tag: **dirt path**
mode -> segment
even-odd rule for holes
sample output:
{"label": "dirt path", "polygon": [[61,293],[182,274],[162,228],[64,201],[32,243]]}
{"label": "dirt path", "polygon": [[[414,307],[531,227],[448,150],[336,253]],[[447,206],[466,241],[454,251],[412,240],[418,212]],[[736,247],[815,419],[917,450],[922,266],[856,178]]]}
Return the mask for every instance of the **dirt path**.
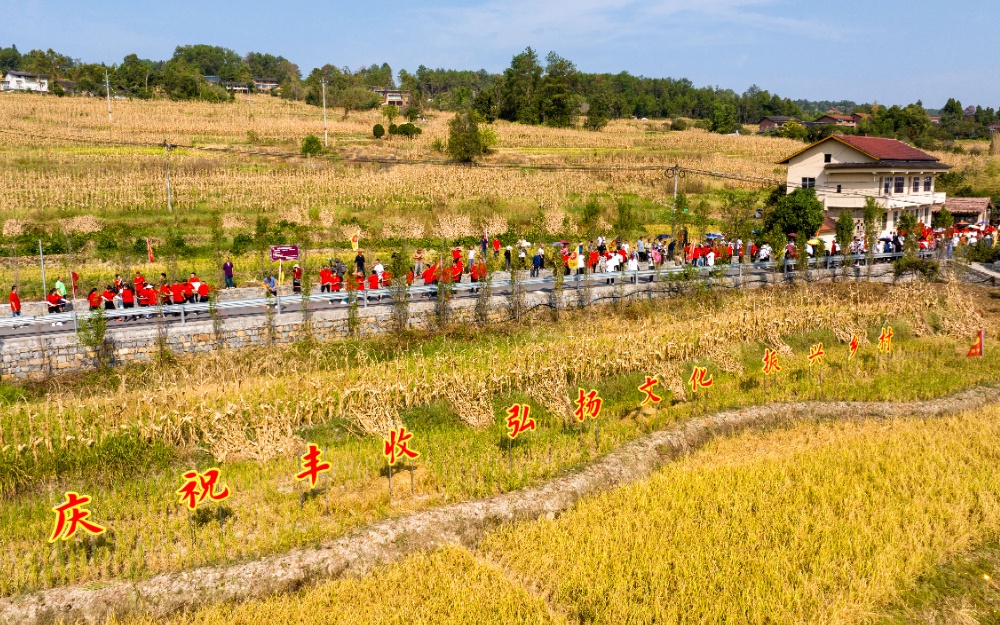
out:
{"label": "dirt path", "polygon": [[0,599],[0,623],[21,625],[50,623],[58,620],[102,623],[109,615],[148,614],[161,618],[181,610],[187,610],[209,602],[240,601],[275,593],[288,592],[318,581],[344,576],[359,576],[414,552],[456,543],[473,548],[486,532],[498,525],[560,514],[583,497],[646,478],[666,462],[699,448],[716,435],[729,435],[751,428],[767,428],[800,422],[839,419],[914,417],[935,417],[975,408],[1000,400],[1000,389],[981,387],[941,399],[908,403],[805,402],[767,405],[723,412],[692,420],[675,429],[656,432],[627,444],[580,471],[533,488],[480,500],[448,505],[380,522],[314,549],[302,549],[238,565],[205,568],[156,576],[141,582],[119,582],[50,589],[21,597]]}

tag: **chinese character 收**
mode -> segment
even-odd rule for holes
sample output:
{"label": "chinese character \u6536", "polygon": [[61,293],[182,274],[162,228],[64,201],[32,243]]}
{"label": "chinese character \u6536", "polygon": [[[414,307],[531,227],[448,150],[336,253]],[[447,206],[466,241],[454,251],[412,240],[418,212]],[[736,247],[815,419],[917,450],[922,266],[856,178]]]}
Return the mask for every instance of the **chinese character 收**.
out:
{"label": "chinese character \u6536", "polygon": [[765,376],[775,374],[781,371],[781,367],[778,361],[778,354],[776,350],[772,350],[769,348],[765,348],[765,354],[762,360],[763,364],[763,372]]}
{"label": "chinese character \u6536", "polygon": [[86,520],[91,513],[83,508],[92,500],[89,496],[82,496],[74,492],[68,492],[66,495],[67,501],[51,509],[57,514],[56,524],[52,535],[49,539],[50,543],[60,540],[69,540],[81,529],[93,535],[99,535],[107,530],[103,527],[92,523]]}
{"label": "chinese character \u6536", "polygon": [[577,407],[574,414],[579,421],[584,421],[587,416],[596,419],[600,413],[603,401],[598,395],[597,390],[591,390],[588,394],[580,387],[578,398],[575,403]]}
{"label": "chinese character \u6536", "polygon": [[319,474],[330,470],[333,466],[328,462],[321,461],[322,453],[315,444],[309,444],[307,453],[301,456],[303,471],[295,476],[297,480],[302,480],[309,479],[313,489],[318,481]]}
{"label": "chinese character \u6536", "polygon": [[849,361],[855,357],[859,347],[859,340],[857,335],[852,335],[852,338],[849,344],[849,351],[850,349],[849,357]]}
{"label": "chinese character \u6536", "polygon": [[657,378],[646,376],[645,383],[638,387],[639,392],[646,395],[645,399],[641,402],[641,406],[651,402],[654,403],[659,403],[662,398],[654,394],[652,388],[660,382]]}
{"label": "chinese character \u6536", "polygon": [[400,458],[405,457],[412,459],[418,458],[419,453],[409,449],[408,445],[408,441],[413,438],[413,433],[407,433],[405,427],[400,427],[399,429],[390,431],[389,438],[384,439],[384,446],[383,455],[387,458],[390,465],[394,465]]}
{"label": "chinese character \u6536", "polygon": [[888,326],[887,328],[883,327],[879,339],[879,351],[887,354],[891,352],[892,346],[892,340],[894,335],[892,327]]}
{"label": "chinese character \u6536", "polygon": [[699,388],[703,388],[707,389],[713,385],[713,378],[708,373],[707,368],[701,367],[694,367],[689,383],[692,389],[692,393],[696,393]]}
{"label": "chinese character \u6536", "polygon": [[822,364],[825,353],[823,343],[815,344],[810,348],[810,352],[808,357],[809,365],[810,366]]}
{"label": "chinese character \u6536", "polygon": [[514,439],[520,434],[528,430],[536,430],[536,424],[534,419],[529,418],[530,406],[516,404],[508,409],[507,427],[509,430],[508,434],[509,438]]}
{"label": "chinese character \u6536", "polygon": [[218,469],[212,468],[200,474],[196,471],[190,471],[184,474],[185,484],[175,492],[180,496],[179,502],[187,506],[190,510],[194,510],[198,505],[207,501],[219,502],[229,497],[230,493],[228,487],[217,493],[216,488],[220,473]]}

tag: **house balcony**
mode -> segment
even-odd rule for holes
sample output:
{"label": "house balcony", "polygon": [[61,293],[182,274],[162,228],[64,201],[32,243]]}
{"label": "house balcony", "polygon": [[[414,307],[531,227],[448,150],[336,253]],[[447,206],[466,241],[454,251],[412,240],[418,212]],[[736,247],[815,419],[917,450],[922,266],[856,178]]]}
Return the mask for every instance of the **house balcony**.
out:
{"label": "house balcony", "polygon": [[943,204],[946,199],[946,193],[908,193],[884,195],[871,190],[846,190],[840,193],[825,191],[817,194],[826,209],[847,209],[858,210],[863,208],[868,195],[876,197],[880,206],[887,210],[903,210],[936,204]]}

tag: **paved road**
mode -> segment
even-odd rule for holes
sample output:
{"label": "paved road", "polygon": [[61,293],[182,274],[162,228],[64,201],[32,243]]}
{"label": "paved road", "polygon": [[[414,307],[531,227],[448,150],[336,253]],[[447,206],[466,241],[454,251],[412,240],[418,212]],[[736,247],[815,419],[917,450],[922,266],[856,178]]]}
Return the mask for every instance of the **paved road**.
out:
{"label": "paved road", "polygon": [[[74,332],[73,321],[68,321],[58,325],[43,323],[17,327],[0,327],[0,339],[43,335],[52,336]],[[264,314],[266,308],[261,305],[225,307],[219,311],[223,318],[230,319]],[[138,317],[127,320],[109,319],[109,328],[113,329],[134,327],[141,328],[155,327],[157,323],[156,317],[149,319]],[[765,274],[775,272],[773,267],[750,266],[743,269],[744,282],[750,284],[762,282]],[[526,281],[524,285],[525,291],[531,293],[549,293],[552,289],[552,277],[542,280]],[[342,299],[331,302],[308,302],[309,308],[314,311],[328,310],[347,306]],[[392,300],[388,294],[384,294],[381,302],[373,295],[369,295],[367,307],[378,310],[391,306]],[[591,276],[591,286],[596,287],[605,286],[607,280],[613,274],[596,274]],[[186,312],[184,320],[191,321],[205,320],[209,313],[196,313]],[[470,290],[463,289],[456,292],[455,299],[473,299],[478,296]],[[284,303],[283,295],[282,311],[297,312],[301,310],[301,304],[297,302]],[[740,273],[739,267],[721,266],[726,277],[737,277]],[[493,294],[501,296],[510,293],[509,287],[494,283]],[[567,276],[564,288],[570,292],[578,286],[574,276]],[[171,326],[182,323],[181,315],[166,315],[165,320]],[[430,301],[421,294],[412,294],[411,302]],[[363,300],[358,302],[363,316],[365,308]],[[640,284],[650,280],[651,276],[639,278]],[[615,273],[613,277],[620,282],[622,274]]]}

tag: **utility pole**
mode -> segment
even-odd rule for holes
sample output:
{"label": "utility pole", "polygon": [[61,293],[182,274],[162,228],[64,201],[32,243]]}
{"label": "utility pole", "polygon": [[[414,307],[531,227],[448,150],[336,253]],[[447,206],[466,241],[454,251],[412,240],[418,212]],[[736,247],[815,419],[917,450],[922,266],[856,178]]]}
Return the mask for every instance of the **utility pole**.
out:
{"label": "utility pole", "polygon": [[38,239],[41,271],[41,275],[43,283],[43,293],[47,296],[47,287],[45,273],[45,268],[44,255],[42,245],[42,240]]}
{"label": "utility pole", "polygon": [[105,71],[106,94],[107,96],[107,103],[109,118],[109,122],[113,122],[112,114],[109,77],[107,69]]}
{"label": "utility pole", "polygon": [[172,206],[171,189],[169,173],[169,144],[165,139],[164,143],[165,165],[167,199],[168,211],[172,213]]}
{"label": "utility pole", "polygon": [[323,107],[324,138],[324,147],[328,148],[328,138],[327,115],[327,106],[326,87],[327,83],[325,77],[322,81]]}
{"label": "utility pole", "polygon": [[[677,163],[675,166],[666,169],[666,176],[673,179],[673,196],[672,213],[671,234],[674,238],[675,247],[678,242],[676,231],[677,209],[677,200],[679,179],[686,176],[686,172]],[[680,252],[683,254],[683,247]]]}

